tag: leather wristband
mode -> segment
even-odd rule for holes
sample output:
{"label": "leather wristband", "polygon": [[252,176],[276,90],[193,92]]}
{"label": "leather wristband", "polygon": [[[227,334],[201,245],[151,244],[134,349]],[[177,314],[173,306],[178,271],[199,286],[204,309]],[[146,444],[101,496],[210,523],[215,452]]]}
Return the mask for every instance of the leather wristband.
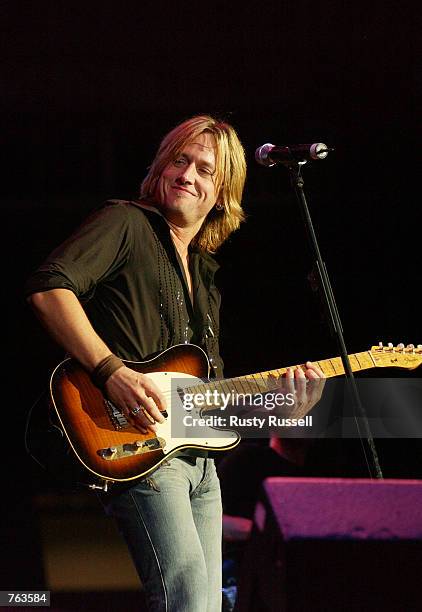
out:
{"label": "leather wristband", "polygon": [[124,365],[123,361],[112,353],[99,362],[92,372],[91,374],[91,378],[94,384],[102,390],[104,388],[107,381],[112,374],[118,369]]}

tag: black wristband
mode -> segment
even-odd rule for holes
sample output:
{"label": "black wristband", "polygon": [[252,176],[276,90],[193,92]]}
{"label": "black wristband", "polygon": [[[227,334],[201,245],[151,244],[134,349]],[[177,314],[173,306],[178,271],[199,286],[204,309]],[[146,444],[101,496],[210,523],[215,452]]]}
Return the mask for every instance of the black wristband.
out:
{"label": "black wristband", "polygon": [[99,362],[92,372],[91,374],[91,378],[95,385],[101,389],[103,389],[107,381],[112,374],[118,369],[124,365],[123,361],[115,355],[110,354]]}

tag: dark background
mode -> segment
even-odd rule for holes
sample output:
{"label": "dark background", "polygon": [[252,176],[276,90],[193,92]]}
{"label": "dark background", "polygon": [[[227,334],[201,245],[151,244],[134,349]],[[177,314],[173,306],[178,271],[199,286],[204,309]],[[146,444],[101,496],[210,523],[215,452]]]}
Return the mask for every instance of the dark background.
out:
{"label": "dark background", "polygon": [[[208,4],[112,3],[42,2],[3,4],[1,24],[3,31],[1,102],[3,170],[1,198],[5,252],[3,266],[6,313],[4,333],[9,361],[7,381],[13,395],[7,417],[17,424],[11,442],[18,451],[12,456],[19,498],[21,478],[33,480],[35,490],[47,486],[23,456],[21,433],[25,412],[47,383],[49,370],[62,356],[46,337],[20,297],[24,278],[102,199],[135,195],[162,136],[178,122],[198,112],[216,114],[234,124],[246,149],[249,169],[244,202],[248,220],[217,255],[222,267],[218,281],[224,298],[222,348],[228,375],[262,370],[339,354],[306,279],[312,263],[297,205],[291,194],[287,172],[282,168],[259,168],[253,160],[255,148],[264,143],[324,142],[336,148],[325,161],[304,168],[305,186],[314,223],[338,303],[349,352],[366,350],[379,342],[420,343],[420,215],[417,166],[416,62],[417,16],[407,2],[248,2],[240,6],[224,2]],[[387,477],[420,476],[419,441],[380,441],[380,457]],[[355,475],[360,451],[343,444],[340,449],[321,450],[321,473]]]}

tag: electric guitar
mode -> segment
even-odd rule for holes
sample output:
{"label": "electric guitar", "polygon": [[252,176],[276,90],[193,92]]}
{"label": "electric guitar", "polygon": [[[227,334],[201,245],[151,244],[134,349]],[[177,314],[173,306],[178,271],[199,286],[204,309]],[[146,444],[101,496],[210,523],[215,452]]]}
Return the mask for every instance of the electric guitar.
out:
{"label": "electric guitar", "polygon": [[[198,346],[182,344],[167,349],[151,360],[140,362],[124,361],[125,365],[138,372],[146,374],[157,384],[166,396],[168,407],[164,424],[157,424],[157,431],[144,435],[131,424],[120,410],[110,402],[92,382],[88,373],[73,359],[66,359],[55,368],[50,380],[51,402],[58,420],[58,424],[77,459],[90,473],[104,482],[127,482],[146,475],[156,468],[166,459],[185,449],[227,450],[237,445],[241,436],[235,431],[218,431],[213,427],[201,427],[201,438],[181,437],[174,433],[187,413],[191,422],[195,418],[204,418],[204,413],[215,406],[187,404],[186,399],[196,395],[236,393],[256,395],[276,390],[287,367],[230,379],[208,380],[210,367],[206,354]],[[417,368],[422,362],[422,346],[389,345],[385,347],[380,344],[367,351],[350,355],[349,359],[354,372],[380,367]],[[316,362],[327,378],[343,375],[344,371],[341,359],[337,357]],[[293,369],[305,366],[297,364]]]}

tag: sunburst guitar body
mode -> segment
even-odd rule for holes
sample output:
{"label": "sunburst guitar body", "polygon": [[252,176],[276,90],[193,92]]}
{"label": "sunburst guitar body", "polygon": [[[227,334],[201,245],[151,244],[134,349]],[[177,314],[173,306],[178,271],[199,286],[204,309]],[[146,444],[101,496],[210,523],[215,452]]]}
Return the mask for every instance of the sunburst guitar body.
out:
{"label": "sunburst guitar body", "polygon": [[[183,418],[187,413],[183,404],[183,395],[177,391],[180,382],[191,387],[202,385],[209,375],[209,364],[206,354],[196,345],[178,345],[163,352],[153,359],[143,362],[124,361],[125,365],[137,371],[148,375],[160,389],[168,401],[165,422],[157,425],[157,432],[144,435],[129,422],[125,417],[102,393],[92,382],[88,373],[74,359],[68,359],[59,364],[53,373],[50,381],[51,399],[61,427],[75,455],[85,468],[100,479],[121,482],[129,481],[148,474],[164,460],[188,448],[205,449],[217,451],[230,449],[238,443],[241,437],[235,432],[216,432],[214,428],[200,427],[205,436],[198,438],[172,437],[172,431],[176,426],[173,420]],[[192,418],[201,418],[200,409],[195,407],[190,412]]]}

